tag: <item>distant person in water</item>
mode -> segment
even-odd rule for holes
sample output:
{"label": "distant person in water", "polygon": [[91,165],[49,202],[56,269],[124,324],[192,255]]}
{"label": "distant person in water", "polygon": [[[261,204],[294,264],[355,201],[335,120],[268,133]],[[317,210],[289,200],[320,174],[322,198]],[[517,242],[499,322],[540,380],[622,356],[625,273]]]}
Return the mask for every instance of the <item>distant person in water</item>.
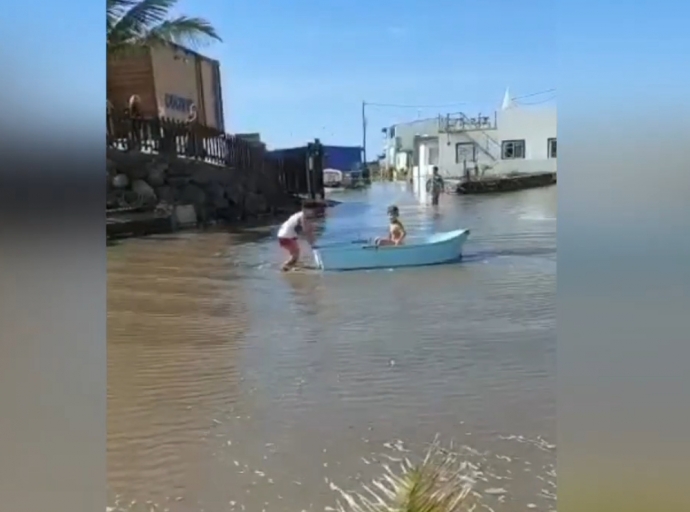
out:
{"label": "distant person in water", "polygon": [[434,166],[433,169],[432,177],[427,181],[426,186],[427,193],[430,193],[432,198],[432,205],[439,205],[439,199],[440,195],[445,189],[445,184],[443,179],[440,175],[437,166]]}
{"label": "distant person in water", "polygon": [[389,234],[387,238],[377,238],[374,243],[379,246],[390,245],[401,245],[403,244],[407,234],[404,226],[399,217],[399,211],[398,207],[393,205],[389,207],[387,211],[390,223],[389,226]]}
{"label": "distant person in water", "polygon": [[293,269],[298,265],[300,257],[300,248],[298,239],[301,233],[310,245],[313,245],[314,241],[313,219],[315,218],[316,205],[312,202],[306,202],[302,204],[302,209],[288,218],[280,227],[278,233],[278,239],[280,247],[288,253],[289,257],[282,265],[282,270],[287,271]]}

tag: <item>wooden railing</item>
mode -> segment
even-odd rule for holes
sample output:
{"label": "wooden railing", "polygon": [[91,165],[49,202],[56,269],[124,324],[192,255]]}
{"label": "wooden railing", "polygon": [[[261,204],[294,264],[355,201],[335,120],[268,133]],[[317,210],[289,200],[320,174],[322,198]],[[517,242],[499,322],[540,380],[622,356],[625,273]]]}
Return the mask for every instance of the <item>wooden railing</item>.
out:
{"label": "wooden railing", "polygon": [[149,118],[107,115],[107,139],[109,147],[125,151],[138,151],[174,155],[180,157],[194,159],[225,166],[241,168],[251,168],[264,160],[265,147],[236,136],[223,133],[195,122],[188,122],[165,118]]}

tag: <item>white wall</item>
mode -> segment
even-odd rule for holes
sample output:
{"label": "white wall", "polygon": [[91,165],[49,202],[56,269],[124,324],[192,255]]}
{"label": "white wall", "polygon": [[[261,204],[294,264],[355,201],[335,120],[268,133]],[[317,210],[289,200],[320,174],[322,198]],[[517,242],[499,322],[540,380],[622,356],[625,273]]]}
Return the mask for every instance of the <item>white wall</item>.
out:
{"label": "white wall", "polygon": [[[439,123],[438,118],[429,118],[395,125],[395,130],[394,137],[390,137],[390,127],[388,128],[389,132],[384,144],[384,152],[387,156],[387,165],[392,166],[396,165],[395,154],[397,152],[413,151],[415,138],[419,136],[433,136],[438,133]],[[400,145],[396,148],[396,137]]]}
{"label": "white wall", "polygon": [[[462,161],[458,162],[456,158],[456,144],[460,142],[474,142],[486,151],[477,150],[477,161],[480,166],[492,166],[485,174],[503,174],[511,172],[557,172],[557,160],[548,158],[548,138],[557,138],[557,112],[555,107],[541,108],[526,108],[515,107],[497,113],[497,126],[495,130],[476,131],[461,133],[439,135],[439,169],[443,176],[462,177],[464,167]],[[507,140],[525,140],[525,159],[501,160],[501,142]]]}
{"label": "white wall", "polygon": [[417,140],[415,150],[417,157],[417,165],[414,166],[412,175],[413,179],[413,189],[419,200],[423,202],[427,200],[426,182],[432,175],[433,167],[439,165],[441,150],[438,138],[428,138]]}

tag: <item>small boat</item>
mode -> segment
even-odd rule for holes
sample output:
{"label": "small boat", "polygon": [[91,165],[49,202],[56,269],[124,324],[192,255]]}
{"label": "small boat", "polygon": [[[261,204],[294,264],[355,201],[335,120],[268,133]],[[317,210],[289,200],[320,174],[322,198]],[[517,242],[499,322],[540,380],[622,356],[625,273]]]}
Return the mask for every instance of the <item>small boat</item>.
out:
{"label": "small boat", "polygon": [[314,247],[314,257],[318,268],[322,270],[337,271],[422,266],[453,262],[459,260],[462,254],[462,248],[470,233],[469,229],[462,229],[438,233],[416,239],[412,238],[406,239],[405,244],[398,246],[378,246],[368,241],[362,241]]}

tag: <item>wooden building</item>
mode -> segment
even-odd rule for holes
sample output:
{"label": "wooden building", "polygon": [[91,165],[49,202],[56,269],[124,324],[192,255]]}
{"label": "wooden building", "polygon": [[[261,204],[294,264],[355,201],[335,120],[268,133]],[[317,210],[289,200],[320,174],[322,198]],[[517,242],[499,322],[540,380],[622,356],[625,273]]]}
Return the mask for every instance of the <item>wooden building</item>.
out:
{"label": "wooden building", "polygon": [[115,112],[120,112],[127,108],[129,100],[134,94],[140,98],[141,113],[146,117],[158,116],[182,120],[188,119],[195,112],[199,123],[221,131],[225,131],[219,62],[177,45],[168,45],[146,48],[115,57],[109,57],[107,65],[107,98]]}

